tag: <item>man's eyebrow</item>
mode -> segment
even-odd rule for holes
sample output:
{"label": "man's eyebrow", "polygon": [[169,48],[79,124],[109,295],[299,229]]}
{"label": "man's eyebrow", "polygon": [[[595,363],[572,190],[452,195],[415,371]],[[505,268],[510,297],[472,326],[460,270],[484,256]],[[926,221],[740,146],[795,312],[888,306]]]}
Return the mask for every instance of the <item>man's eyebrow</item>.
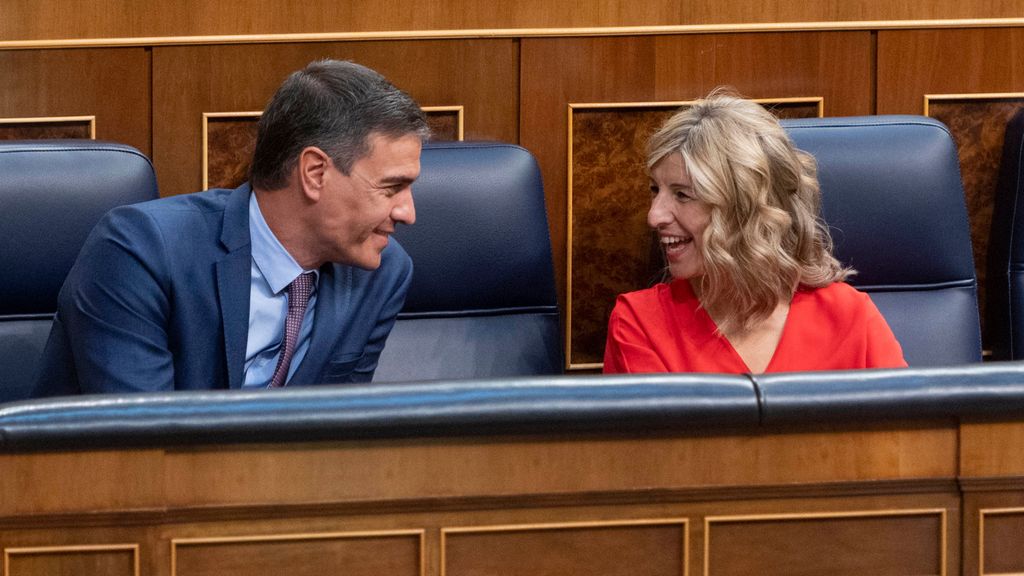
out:
{"label": "man's eyebrow", "polygon": [[414,182],[416,178],[411,177],[404,175],[392,175],[390,176],[386,176],[381,179],[379,183],[383,185],[402,184],[410,184]]}

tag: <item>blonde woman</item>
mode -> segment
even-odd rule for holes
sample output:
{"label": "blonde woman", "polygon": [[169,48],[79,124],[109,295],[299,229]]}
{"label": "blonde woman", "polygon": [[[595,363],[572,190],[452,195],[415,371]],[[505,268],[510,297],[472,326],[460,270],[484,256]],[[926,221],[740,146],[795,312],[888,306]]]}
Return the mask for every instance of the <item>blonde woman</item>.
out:
{"label": "blonde woman", "polygon": [[693,372],[752,373],[906,366],[900,345],[870,298],[843,282],[854,272],[834,259],[829,231],[820,218],[820,194],[813,157],[797,149],[774,117],[758,104],[718,91],[670,118],[648,143],[648,169],[651,181],[651,205],[647,218],[663,249],[670,281],[648,289],[620,295],[610,318],[604,365],[605,373],[642,372]]}

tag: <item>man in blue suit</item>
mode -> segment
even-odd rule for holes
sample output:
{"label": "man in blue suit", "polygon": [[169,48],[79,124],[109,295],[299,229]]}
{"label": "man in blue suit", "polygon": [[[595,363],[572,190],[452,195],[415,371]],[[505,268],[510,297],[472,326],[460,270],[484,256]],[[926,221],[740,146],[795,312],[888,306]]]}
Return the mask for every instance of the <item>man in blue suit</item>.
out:
{"label": "man in blue suit", "polygon": [[324,60],[292,74],[277,91],[261,117],[249,182],[234,190],[216,189],[114,209],[96,226],[64,284],[36,386],[36,395],[278,386],[369,381],[411,281],[412,265],[407,253],[389,236],[398,224],[413,224],[416,216],[410,187],[419,174],[421,145],[430,132],[417,103],[376,72],[350,62]]}

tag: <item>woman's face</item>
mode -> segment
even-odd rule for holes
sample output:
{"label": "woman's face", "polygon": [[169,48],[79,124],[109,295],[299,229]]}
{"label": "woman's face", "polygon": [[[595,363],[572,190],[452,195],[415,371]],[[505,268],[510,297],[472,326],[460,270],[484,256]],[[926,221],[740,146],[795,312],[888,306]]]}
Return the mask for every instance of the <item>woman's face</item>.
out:
{"label": "woman's face", "polygon": [[651,171],[651,205],[647,217],[648,225],[656,231],[660,245],[666,257],[670,274],[677,279],[690,279],[704,275],[702,252],[703,233],[710,220],[710,210],[704,202],[695,199],[690,176],[680,153],[672,153],[656,163]]}

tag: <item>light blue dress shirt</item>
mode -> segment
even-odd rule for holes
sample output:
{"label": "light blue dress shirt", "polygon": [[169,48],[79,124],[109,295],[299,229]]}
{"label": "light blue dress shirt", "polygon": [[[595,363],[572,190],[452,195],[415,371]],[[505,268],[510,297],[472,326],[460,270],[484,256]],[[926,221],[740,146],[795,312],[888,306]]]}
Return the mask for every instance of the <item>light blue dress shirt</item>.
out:
{"label": "light blue dress shirt", "polygon": [[[248,335],[244,368],[244,388],[264,387],[268,386],[276,367],[284,337],[284,328],[287,315],[287,299],[286,288],[297,276],[305,271],[301,267],[280,243],[268,226],[257,203],[256,194],[252,193],[249,200],[249,224],[252,255]],[[295,350],[286,379],[291,378],[308,350],[314,317],[317,292],[315,285],[299,332]],[[316,276],[318,281],[318,271],[312,271]]]}

